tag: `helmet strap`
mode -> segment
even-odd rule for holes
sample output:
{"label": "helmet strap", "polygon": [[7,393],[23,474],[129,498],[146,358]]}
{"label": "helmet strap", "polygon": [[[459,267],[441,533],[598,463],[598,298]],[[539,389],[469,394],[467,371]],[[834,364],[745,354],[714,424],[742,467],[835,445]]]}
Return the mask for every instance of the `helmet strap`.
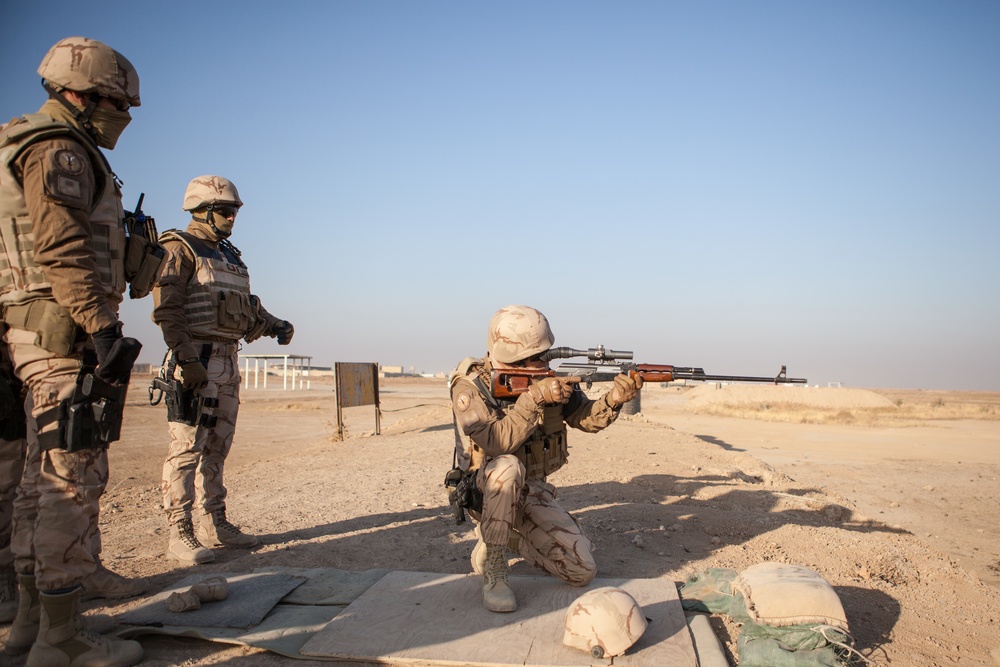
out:
{"label": "helmet strap", "polygon": [[226,237],[222,234],[215,224],[213,215],[214,209],[214,204],[210,204],[207,209],[206,214],[206,221],[219,240]]}
{"label": "helmet strap", "polygon": [[99,104],[101,96],[94,92],[90,93],[87,106],[82,110],[77,107],[73,104],[63,95],[43,79],[42,84],[43,88],[47,91],[51,99],[55,99],[64,106],[92,137],[96,137],[96,133],[90,120],[94,110]]}

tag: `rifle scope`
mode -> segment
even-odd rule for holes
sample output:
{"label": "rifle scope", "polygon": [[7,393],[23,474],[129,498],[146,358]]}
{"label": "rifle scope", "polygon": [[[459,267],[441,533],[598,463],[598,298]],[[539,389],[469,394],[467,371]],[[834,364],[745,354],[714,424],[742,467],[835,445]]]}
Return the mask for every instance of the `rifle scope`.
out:
{"label": "rifle scope", "polygon": [[570,348],[571,347],[559,347],[551,348],[540,355],[540,359],[546,362],[557,359],[566,359],[586,356],[590,361],[603,362],[607,362],[618,360],[633,359],[633,351],[618,351],[605,349],[603,345],[599,345],[595,348],[590,348],[586,350]]}

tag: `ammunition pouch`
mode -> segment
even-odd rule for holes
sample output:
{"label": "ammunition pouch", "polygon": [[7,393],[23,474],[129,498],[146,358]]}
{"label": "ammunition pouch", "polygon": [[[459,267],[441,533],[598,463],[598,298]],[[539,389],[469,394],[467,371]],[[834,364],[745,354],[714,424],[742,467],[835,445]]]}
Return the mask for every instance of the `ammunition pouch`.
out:
{"label": "ammunition pouch", "polygon": [[152,218],[141,216],[137,219],[136,214],[126,213],[125,224],[127,234],[125,243],[124,260],[125,277],[129,284],[129,296],[133,299],[143,298],[149,294],[158,278],[166,258],[166,249],[155,240],[156,236],[155,225]]}
{"label": "ammunition pouch", "polygon": [[11,304],[4,307],[3,316],[5,323],[11,328],[35,332],[37,336],[35,344],[48,351],[63,356],[68,356],[73,352],[80,330],[69,314],[68,310],[51,299],[39,299],[23,304]]}
{"label": "ammunition pouch", "polygon": [[[55,407],[38,416],[39,445],[42,450],[60,449],[71,452],[87,449],[105,449],[110,443],[119,440],[128,385],[105,382],[88,369],[83,369],[71,398],[62,401]],[[58,424],[57,428],[45,431],[46,426],[54,422]]]}
{"label": "ammunition pouch", "polygon": [[531,437],[515,454],[525,467],[527,480],[543,480],[564,466],[568,458],[567,435],[561,412],[562,406],[548,406],[544,409],[542,425],[533,432]]}
{"label": "ammunition pouch", "polygon": [[159,277],[161,269],[166,259],[165,249],[160,245],[138,235],[132,235],[126,239],[125,258],[125,273],[126,279],[129,283],[129,297],[133,299],[140,299],[150,294],[155,283]]}
{"label": "ammunition pouch", "polygon": [[5,371],[0,371],[0,439],[11,441],[22,439],[26,437],[26,415],[24,409],[24,398],[22,392],[22,383],[14,376]]}
{"label": "ammunition pouch", "polygon": [[483,496],[476,483],[477,470],[464,471],[456,466],[446,474],[444,485],[450,489],[448,498],[453,510],[456,524],[463,524],[466,520],[465,513],[466,509],[477,512],[482,512]]}
{"label": "ammunition pouch", "polygon": [[216,314],[216,320],[220,329],[225,332],[235,332],[241,336],[252,330],[257,319],[257,308],[251,300],[251,295],[235,290],[222,290],[217,293]]}

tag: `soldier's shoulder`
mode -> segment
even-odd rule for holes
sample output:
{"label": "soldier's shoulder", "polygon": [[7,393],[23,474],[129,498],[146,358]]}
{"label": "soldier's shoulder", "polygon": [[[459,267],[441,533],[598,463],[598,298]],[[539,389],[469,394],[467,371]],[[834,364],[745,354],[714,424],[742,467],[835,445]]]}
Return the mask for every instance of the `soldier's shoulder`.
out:
{"label": "soldier's shoulder", "polygon": [[450,378],[456,380],[460,378],[464,378],[475,375],[482,370],[484,363],[484,358],[466,357],[461,361],[451,373]]}

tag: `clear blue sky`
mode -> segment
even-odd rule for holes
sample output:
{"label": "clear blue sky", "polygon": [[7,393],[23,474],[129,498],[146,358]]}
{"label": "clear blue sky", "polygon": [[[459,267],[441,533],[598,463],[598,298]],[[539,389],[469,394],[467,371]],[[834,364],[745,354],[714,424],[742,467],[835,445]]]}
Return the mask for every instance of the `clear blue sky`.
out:
{"label": "clear blue sky", "polygon": [[[188,223],[179,203],[192,177],[213,172],[233,179],[246,203],[232,238],[250,265],[253,288],[272,312],[297,326],[290,353],[313,356],[313,362],[368,361],[445,372],[467,355],[482,356],[490,315],[509,302],[533,305],[548,315],[559,345],[632,349],[638,361],[703,366],[708,373],[773,374],[781,364],[813,383],[839,381],[851,386],[1000,390],[1000,4],[992,0],[798,2],[461,2],[289,0],[281,3],[211,2],[18,2],[6,8],[0,28],[0,117],[35,111],[45,98],[35,71],[48,46],[70,34],[99,38],[125,54],[140,71],[142,104],[109,160],[124,182],[126,208],[145,192],[145,208],[162,230]],[[145,301],[124,304],[126,332],[145,341],[142,361],[159,361],[165,349]],[[269,339],[249,346],[247,352],[279,352]]]}

